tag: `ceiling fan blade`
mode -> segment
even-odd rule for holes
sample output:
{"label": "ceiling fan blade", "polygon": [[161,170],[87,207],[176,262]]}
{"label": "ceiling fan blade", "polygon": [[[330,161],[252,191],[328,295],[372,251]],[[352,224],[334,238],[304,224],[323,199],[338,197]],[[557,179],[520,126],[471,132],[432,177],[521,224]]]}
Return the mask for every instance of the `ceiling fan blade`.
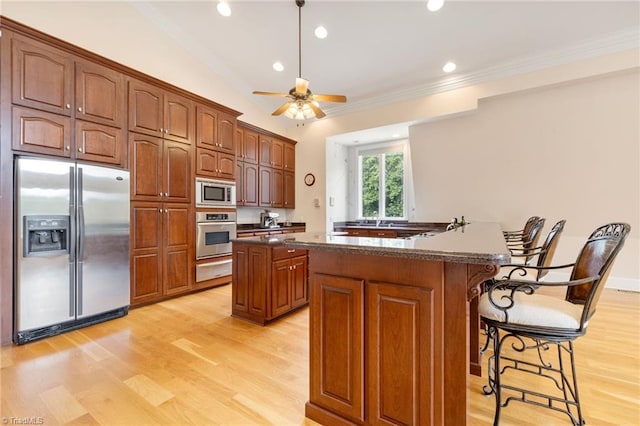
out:
{"label": "ceiling fan blade", "polygon": [[303,96],[307,94],[309,83],[309,81],[305,79],[301,78],[296,78],[295,92]]}
{"label": "ceiling fan blade", "polygon": [[326,116],[326,115],[321,109],[321,108],[316,105],[312,102],[307,103],[314,112],[316,116],[316,118],[322,118]]}
{"label": "ceiling fan blade", "polygon": [[313,94],[313,99],[317,101],[332,102],[339,102],[343,103],[347,102],[347,100],[346,96],[342,95],[320,94]]}
{"label": "ceiling fan blade", "polygon": [[277,116],[282,114],[283,113],[289,108],[292,103],[293,102],[287,102],[281,106],[272,113],[273,116]]}
{"label": "ceiling fan blade", "polygon": [[258,95],[274,96],[281,97],[285,97],[289,96],[289,94],[274,92],[255,91],[253,91],[253,94]]}

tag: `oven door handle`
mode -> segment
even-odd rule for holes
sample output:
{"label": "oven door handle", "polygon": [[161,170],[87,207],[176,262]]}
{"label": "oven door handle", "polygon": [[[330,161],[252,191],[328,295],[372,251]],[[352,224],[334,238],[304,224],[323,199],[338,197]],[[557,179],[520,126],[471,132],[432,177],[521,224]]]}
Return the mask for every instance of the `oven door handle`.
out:
{"label": "oven door handle", "polygon": [[198,225],[236,225],[236,222],[222,222],[210,221],[206,221],[204,222],[197,222]]}

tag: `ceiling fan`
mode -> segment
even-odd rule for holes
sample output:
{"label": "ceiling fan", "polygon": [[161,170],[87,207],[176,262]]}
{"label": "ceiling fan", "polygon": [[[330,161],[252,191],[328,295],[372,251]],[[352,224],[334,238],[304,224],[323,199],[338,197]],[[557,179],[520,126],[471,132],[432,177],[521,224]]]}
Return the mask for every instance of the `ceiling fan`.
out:
{"label": "ceiling fan", "polygon": [[299,10],[299,28],[298,35],[299,71],[295,86],[286,93],[255,91],[252,94],[261,95],[283,97],[290,99],[271,114],[274,116],[278,116],[282,114],[289,118],[301,120],[312,118],[322,118],[326,116],[318,104],[319,101],[328,102],[339,102],[343,103],[347,101],[346,95],[313,94],[309,89],[309,81],[301,77],[301,8],[305,5],[305,0],[294,0]]}

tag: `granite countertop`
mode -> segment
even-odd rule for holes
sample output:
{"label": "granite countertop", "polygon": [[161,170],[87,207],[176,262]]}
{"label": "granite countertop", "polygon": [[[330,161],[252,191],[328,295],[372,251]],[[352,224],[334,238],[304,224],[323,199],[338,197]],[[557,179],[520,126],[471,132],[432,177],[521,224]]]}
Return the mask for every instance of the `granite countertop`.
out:
{"label": "granite countertop", "polygon": [[345,228],[356,228],[374,230],[385,230],[408,231],[423,231],[444,232],[449,223],[431,222],[417,222],[395,221],[382,221],[377,227],[375,221],[347,221],[345,222],[333,222],[334,229]]}
{"label": "granite countertop", "polygon": [[397,239],[365,237],[352,237],[330,233],[305,233],[285,235],[275,241],[288,247],[312,250],[316,249],[337,251],[346,254],[357,254],[376,255],[433,260],[443,260],[449,262],[483,264],[509,264],[511,257],[503,236],[499,223],[475,222],[462,227],[423,238]]}

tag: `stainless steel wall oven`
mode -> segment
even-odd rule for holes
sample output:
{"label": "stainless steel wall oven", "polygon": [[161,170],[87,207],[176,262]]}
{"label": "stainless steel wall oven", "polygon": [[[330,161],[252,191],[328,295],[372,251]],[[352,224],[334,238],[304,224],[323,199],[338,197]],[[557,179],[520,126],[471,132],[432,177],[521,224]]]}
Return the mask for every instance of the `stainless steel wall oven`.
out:
{"label": "stainless steel wall oven", "polygon": [[196,212],[196,259],[202,259],[226,255],[232,254],[232,246],[231,239],[236,238],[236,212]]}

